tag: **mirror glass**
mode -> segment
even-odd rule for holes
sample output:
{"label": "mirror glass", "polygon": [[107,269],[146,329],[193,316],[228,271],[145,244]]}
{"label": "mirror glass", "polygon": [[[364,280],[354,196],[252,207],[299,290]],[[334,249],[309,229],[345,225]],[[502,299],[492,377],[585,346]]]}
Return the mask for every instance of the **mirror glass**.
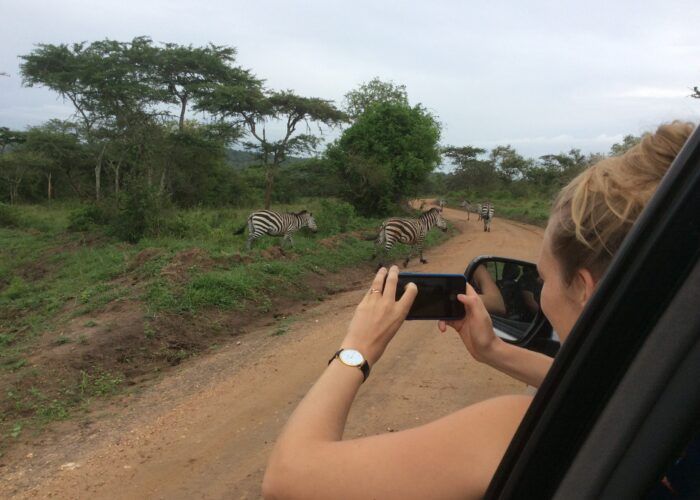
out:
{"label": "mirror glass", "polygon": [[478,258],[467,268],[467,279],[481,296],[484,303],[491,316],[497,334],[508,340],[522,339],[534,323],[540,310],[540,295],[542,287],[542,281],[537,272],[535,264],[510,259],[498,258]]}

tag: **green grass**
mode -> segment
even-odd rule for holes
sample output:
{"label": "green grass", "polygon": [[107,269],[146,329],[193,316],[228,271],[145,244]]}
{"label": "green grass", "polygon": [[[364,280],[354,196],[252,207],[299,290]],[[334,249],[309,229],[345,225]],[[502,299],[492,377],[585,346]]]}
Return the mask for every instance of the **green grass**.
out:
{"label": "green grass", "polygon": [[[142,304],[144,340],[158,346],[157,316],[162,312],[192,316],[214,310],[270,312],[276,297],[308,300],[308,280],[322,280],[325,275],[368,263],[374,251],[373,241],[356,237],[374,235],[382,219],[356,218],[347,205],[333,201],[311,200],[302,204],[273,207],[278,210],[311,210],[320,222],[317,234],[304,230],[294,236],[294,248],[285,246],[279,259],[280,238],[264,237],[256,241],[252,250],[245,250],[246,234],[233,234],[244,224],[250,209],[198,209],[171,211],[137,245],[119,241],[97,226],[86,232],[66,230],[75,205],[12,206],[13,227],[0,227],[0,386],[4,399],[0,414],[0,440],[15,439],[28,430],[55,420],[64,419],[95,397],[107,397],[124,389],[127,381],[123,373],[104,367],[97,358],[90,367],[57,373],[53,367],[32,362],[41,339],[52,348],[70,343],[77,348],[88,347],[89,341],[84,335],[70,336],[65,331],[68,322],[79,316],[78,326],[96,331],[102,327],[99,312],[114,301],[135,301]],[[166,356],[172,365],[198,353],[184,344],[163,352],[150,353],[154,358]],[[198,257],[178,268],[177,280],[163,270],[177,264],[189,251]],[[388,260],[402,261],[408,248],[400,244],[389,253]],[[450,236],[433,230],[427,240],[427,246],[436,245]],[[272,335],[285,335],[291,322],[281,321]],[[324,290],[316,298],[323,299]]]}

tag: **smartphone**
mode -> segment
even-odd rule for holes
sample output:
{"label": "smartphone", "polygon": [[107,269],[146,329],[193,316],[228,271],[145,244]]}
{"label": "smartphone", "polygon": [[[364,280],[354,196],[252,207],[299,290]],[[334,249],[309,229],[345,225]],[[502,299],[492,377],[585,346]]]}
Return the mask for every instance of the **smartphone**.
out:
{"label": "smartphone", "polygon": [[399,273],[396,295],[397,300],[403,295],[405,286],[411,282],[415,283],[418,289],[418,294],[413,303],[406,319],[411,320],[460,319],[465,316],[464,305],[457,300],[457,295],[466,293],[466,279],[464,275],[458,274],[406,273]]}

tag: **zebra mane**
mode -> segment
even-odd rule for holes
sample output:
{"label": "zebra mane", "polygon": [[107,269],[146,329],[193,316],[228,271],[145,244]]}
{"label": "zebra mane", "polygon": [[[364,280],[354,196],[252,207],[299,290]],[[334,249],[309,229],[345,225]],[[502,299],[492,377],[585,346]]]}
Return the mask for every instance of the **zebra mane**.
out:
{"label": "zebra mane", "polygon": [[302,210],[299,212],[288,212],[293,215],[300,216],[305,214],[309,212],[306,210]]}

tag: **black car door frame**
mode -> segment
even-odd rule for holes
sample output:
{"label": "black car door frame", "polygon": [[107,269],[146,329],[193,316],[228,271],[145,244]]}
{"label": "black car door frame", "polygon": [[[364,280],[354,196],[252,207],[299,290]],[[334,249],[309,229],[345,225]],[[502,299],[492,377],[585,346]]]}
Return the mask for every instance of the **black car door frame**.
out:
{"label": "black car door frame", "polygon": [[[584,463],[576,460],[585,445],[600,437],[602,417],[607,408],[613,409],[626,375],[634,363],[644,358],[643,345],[653,341],[655,328],[674,299],[680,300],[680,289],[688,286],[700,254],[700,129],[696,129],[670,168],[655,194],[626,239],[558,355],[523,420],[487,491],[486,498],[553,498],[560,488],[569,485],[565,480],[569,472],[579,474],[578,497],[587,498],[601,496],[601,490],[589,491],[587,481],[582,482],[580,468]],[[624,486],[631,491],[641,491],[662,474],[660,467],[652,477],[636,475]],[[700,312],[700,306],[684,312],[687,338],[697,340],[698,332],[692,330]],[[698,413],[690,402],[672,410],[678,421],[692,420]],[[637,391],[645,391],[649,400],[660,400],[666,391],[664,387],[637,385]],[[619,436],[612,429],[605,436],[608,451],[620,440],[634,441],[634,436]],[[672,373],[679,360],[660,358],[654,361]],[[642,408],[630,408],[624,411],[628,417],[642,422],[644,415],[632,415]],[[688,435],[691,429],[670,429],[678,435],[676,442]],[[664,463],[671,456],[667,454],[656,459],[647,456],[647,462]],[[644,449],[646,455],[663,454],[669,450]],[[685,388],[689,392],[695,391],[696,379]],[[609,481],[614,481],[614,471],[607,471]],[[597,481],[591,488],[602,488]]]}

